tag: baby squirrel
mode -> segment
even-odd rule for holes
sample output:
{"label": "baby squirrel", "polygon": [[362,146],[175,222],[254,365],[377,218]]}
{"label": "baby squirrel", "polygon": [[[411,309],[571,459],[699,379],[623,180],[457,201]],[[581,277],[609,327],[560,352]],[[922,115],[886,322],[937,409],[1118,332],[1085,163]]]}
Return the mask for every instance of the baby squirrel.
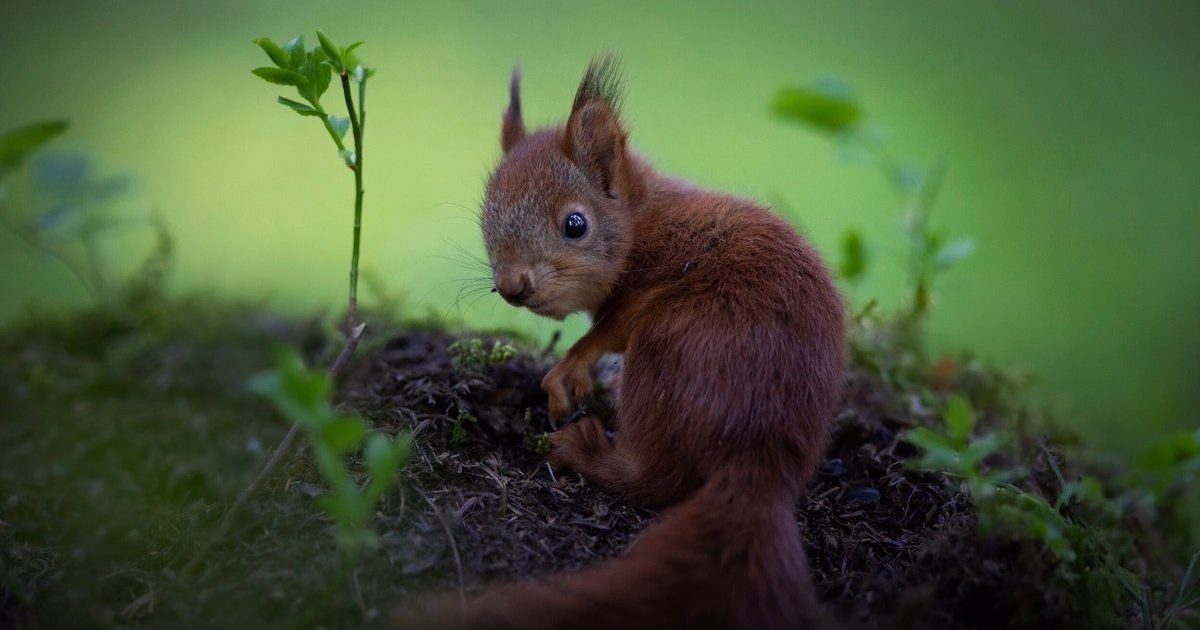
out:
{"label": "baby squirrel", "polygon": [[819,254],[791,226],[760,205],[659,174],[627,146],[627,131],[619,116],[620,76],[615,58],[593,60],[581,82],[566,124],[527,133],[522,120],[518,73],[514,72],[501,135],[503,158],[488,182],[482,208],[482,230],[498,293],[511,304],[557,320],[580,310],[592,315],[592,327],[542,380],[551,417],[564,418],[592,393],[591,367],[605,353],[624,353],[615,436],[610,438],[599,420],[587,415],[551,434],[550,464],[560,471],[573,470],[597,486],[638,505],[668,508],[624,556],[578,572],[497,587],[468,602],[456,625],[491,628],[793,628],[818,624],[818,608],[795,516],[796,505],[821,459],[844,375],[844,305]]}

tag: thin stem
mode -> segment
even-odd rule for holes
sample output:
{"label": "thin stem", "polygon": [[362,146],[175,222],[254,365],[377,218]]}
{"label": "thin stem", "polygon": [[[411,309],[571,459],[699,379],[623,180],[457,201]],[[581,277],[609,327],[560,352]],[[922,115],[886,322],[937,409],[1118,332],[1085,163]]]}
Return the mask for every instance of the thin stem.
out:
{"label": "thin stem", "polygon": [[[355,108],[349,85],[350,79],[348,72],[343,70],[340,74],[346,106],[350,119],[355,146],[354,172],[355,176],[355,211],[353,233],[352,255],[350,269],[349,309],[348,314],[348,328],[353,329],[357,323],[357,289],[362,210],[364,192],[362,183],[363,175],[363,119]],[[360,108],[364,100],[366,76],[364,72],[360,84]]]}
{"label": "thin stem", "polygon": [[[248,486],[244,489],[230,506],[216,532],[200,549],[187,565],[180,571],[182,575],[190,575],[211,550],[230,530],[243,505],[255,494],[263,482],[270,478],[289,453],[300,432],[300,424],[293,424],[275,449],[271,456]],[[363,335],[365,325],[360,325],[351,331],[346,344],[327,372],[330,381],[336,380],[354,353]]]}
{"label": "thin stem", "polygon": [[43,244],[34,237],[22,230],[5,218],[2,207],[0,207],[0,225],[2,225],[26,244],[59,262],[73,275],[80,285],[89,295],[94,300],[99,302],[100,298],[95,289],[87,280],[84,274],[62,254],[54,249]]}

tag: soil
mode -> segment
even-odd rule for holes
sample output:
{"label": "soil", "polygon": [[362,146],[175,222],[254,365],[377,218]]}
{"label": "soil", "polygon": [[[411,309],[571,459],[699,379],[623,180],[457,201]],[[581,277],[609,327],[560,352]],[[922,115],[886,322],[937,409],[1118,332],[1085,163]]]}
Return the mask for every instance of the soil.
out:
{"label": "soil", "polygon": [[[550,429],[539,381],[554,359],[524,353],[509,363],[466,374],[454,369],[447,347],[456,339],[435,333],[397,337],[357,367],[340,389],[344,405],[366,415],[375,425],[414,430],[416,456],[408,468],[411,487],[451,513],[453,537],[462,566],[447,552],[428,549],[428,533],[438,531],[426,506],[417,505],[416,525],[389,532],[386,540],[402,572],[421,572],[440,577],[441,589],[474,589],[490,581],[543,576],[620,555],[656,515],[604,494],[571,473],[556,478],[533,447],[537,435]],[[1041,572],[1053,572],[1054,559],[1035,545],[1003,540],[981,541],[973,533],[975,514],[968,496],[939,475],[912,471],[904,465],[916,450],[901,439],[905,429],[921,421],[878,379],[856,365],[848,375],[848,386],[824,463],[797,513],[820,598],[844,624],[868,627],[1029,627],[1045,623],[1058,628],[1078,626],[1065,602],[1046,601]],[[461,409],[479,419],[468,424],[467,438],[453,444],[448,436]]]}
{"label": "soil", "polygon": [[[458,338],[439,332],[414,328],[362,349],[338,386],[337,404],[366,416],[376,431],[413,434],[413,453],[396,487],[381,502],[374,521],[382,546],[343,572],[330,521],[313,503],[323,484],[306,452],[298,452],[250,503],[234,529],[206,549],[231,499],[246,484],[286,428],[243,384],[270,363],[270,347],[285,342],[306,348],[315,361],[322,354],[320,327],[275,319],[247,310],[231,314],[185,305],[154,316],[87,318],[26,324],[1,335],[0,432],[0,625],[20,627],[120,625],[224,627],[229,624],[292,627],[375,625],[397,608],[432,593],[477,589],[490,582],[543,577],[619,555],[657,515],[604,494],[572,473],[556,476],[544,463],[541,435],[550,430],[539,380],[555,358],[548,352],[527,349],[498,366],[457,368],[448,347]],[[832,439],[816,481],[796,511],[821,600],[845,627],[948,628],[1082,627],[1089,624],[1052,554],[1032,541],[975,535],[975,510],[965,492],[941,475],[914,471],[906,464],[916,450],[902,439],[905,431],[932,418],[920,395],[884,381],[876,365],[854,361]],[[592,413],[610,414],[602,396]]]}

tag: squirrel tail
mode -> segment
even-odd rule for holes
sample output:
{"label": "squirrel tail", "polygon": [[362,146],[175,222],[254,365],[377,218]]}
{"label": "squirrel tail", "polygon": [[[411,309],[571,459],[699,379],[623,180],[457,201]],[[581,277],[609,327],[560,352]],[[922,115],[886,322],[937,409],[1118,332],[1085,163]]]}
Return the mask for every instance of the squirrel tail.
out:
{"label": "squirrel tail", "polygon": [[515,629],[535,628],[581,630],[588,628],[799,628],[819,626],[818,607],[794,512],[795,497],[791,492],[765,493],[751,472],[732,467],[716,473],[688,499],[664,513],[662,520],[648,528],[624,556],[578,572],[490,588],[464,606],[446,601],[436,609],[396,618],[400,627]]}

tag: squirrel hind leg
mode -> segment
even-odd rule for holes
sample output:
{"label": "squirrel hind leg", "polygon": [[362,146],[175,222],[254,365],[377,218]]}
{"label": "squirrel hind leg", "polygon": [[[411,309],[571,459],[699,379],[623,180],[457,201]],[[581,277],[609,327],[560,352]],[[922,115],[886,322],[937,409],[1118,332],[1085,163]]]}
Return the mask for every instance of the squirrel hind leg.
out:
{"label": "squirrel hind leg", "polygon": [[549,435],[553,446],[548,458],[552,466],[560,470],[572,470],[580,474],[590,483],[609,493],[617,495],[640,507],[663,507],[681,500],[680,484],[669,476],[648,474],[619,438],[619,431],[615,438],[608,433],[601,422],[595,416],[584,416],[577,421]]}

